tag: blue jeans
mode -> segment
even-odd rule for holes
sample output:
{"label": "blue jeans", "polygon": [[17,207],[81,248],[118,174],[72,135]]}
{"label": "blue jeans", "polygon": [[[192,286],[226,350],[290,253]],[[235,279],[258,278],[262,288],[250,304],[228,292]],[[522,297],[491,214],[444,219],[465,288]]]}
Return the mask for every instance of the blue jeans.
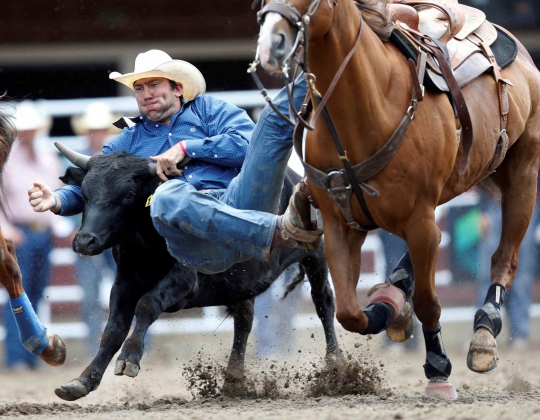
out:
{"label": "blue jeans", "polygon": [[[519,263],[514,282],[511,288],[506,294],[505,306],[508,312],[511,339],[519,338],[528,339],[530,330],[530,321],[529,310],[531,303],[532,284],[535,276],[538,253],[534,240],[535,229],[540,219],[540,213],[536,205],[529,226],[520,248],[519,257]],[[476,300],[477,309],[483,306],[487,291],[491,283],[490,275],[491,263],[491,257],[498,247],[501,233],[502,219],[501,209],[499,204],[490,203],[487,211],[490,217],[492,227],[480,247],[480,268],[478,278],[478,292]]]}
{"label": "blue jeans", "polygon": [[[49,281],[50,271],[49,255],[52,249],[51,241],[52,241],[51,235],[49,230],[36,232],[22,225],[16,226],[24,233],[25,239],[23,243],[17,247],[16,253],[22,274],[22,282],[26,293],[36,313],[39,302],[42,297],[44,289]],[[39,359],[24,348],[20,341],[18,327],[15,320],[9,302],[5,305],[4,312],[4,324],[6,331],[6,335],[4,344],[5,348],[5,366],[10,367],[21,364],[31,367],[35,367]]]}
{"label": "blue jeans", "polygon": [[[199,192],[189,183],[176,179],[165,182],[157,189],[152,199],[151,214],[155,228],[166,239],[169,251],[178,261],[203,273],[211,274],[224,271],[236,263],[252,258],[267,259],[277,222],[277,212],[288,161],[291,153],[293,128],[278,116],[270,107],[266,105],[253,132],[246,158],[239,175],[235,177],[219,197]],[[300,107],[306,95],[307,86],[303,78],[298,82],[294,91],[293,101],[296,109]],[[273,102],[284,114],[288,115],[288,101],[286,89],[282,89]]]}

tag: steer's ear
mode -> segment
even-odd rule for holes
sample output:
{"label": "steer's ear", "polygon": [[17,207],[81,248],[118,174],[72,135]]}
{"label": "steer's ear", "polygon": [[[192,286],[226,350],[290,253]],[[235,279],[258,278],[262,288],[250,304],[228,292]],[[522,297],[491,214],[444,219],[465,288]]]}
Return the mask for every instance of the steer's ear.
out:
{"label": "steer's ear", "polygon": [[69,185],[81,186],[83,180],[86,175],[87,171],[83,169],[76,167],[68,167],[64,176],[60,177],[59,179],[66,184]]}

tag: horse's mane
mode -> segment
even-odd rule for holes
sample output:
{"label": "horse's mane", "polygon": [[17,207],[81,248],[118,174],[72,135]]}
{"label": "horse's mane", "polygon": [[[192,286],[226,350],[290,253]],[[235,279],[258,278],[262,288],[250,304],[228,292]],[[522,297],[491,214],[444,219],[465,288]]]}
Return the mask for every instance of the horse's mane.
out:
{"label": "horse's mane", "polygon": [[[2,108],[0,108],[0,212],[5,213],[3,202],[4,194],[3,189],[2,178],[3,168],[8,158],[13,143],[16,137],[16,130],[11,118],[11,116],[3,112]],[[1,103],[5,95],[0,95],[0,105]]]}
{"label": "horse's mane", "polygon": [[362,16],[364,20],[373,31],[381,38],[386,39],[390,36],[391,26],[390,16],[388,10],[388,6],[391,2],[391,0],[355,0],[355,4],[362,13]]}

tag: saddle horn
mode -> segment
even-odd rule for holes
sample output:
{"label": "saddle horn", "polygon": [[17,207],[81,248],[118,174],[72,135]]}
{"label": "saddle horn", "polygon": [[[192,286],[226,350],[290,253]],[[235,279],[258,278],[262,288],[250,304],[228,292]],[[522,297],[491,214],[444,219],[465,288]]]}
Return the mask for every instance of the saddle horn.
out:
{"label": "saddle horn", "polygon": [[68,159],[71,163],[80,168],[86,170],[88,161],[90,158],[90,156],[79,153],[71,149],[59,142],[54,142],[55,146],[64,157]]}

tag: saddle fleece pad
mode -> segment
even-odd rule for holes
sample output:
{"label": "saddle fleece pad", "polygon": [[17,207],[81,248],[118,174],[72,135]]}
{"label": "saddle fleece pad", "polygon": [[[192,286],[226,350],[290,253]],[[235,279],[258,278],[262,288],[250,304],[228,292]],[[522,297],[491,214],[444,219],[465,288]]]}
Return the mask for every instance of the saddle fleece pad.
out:
{"label": "saddle fleece pad", "polygon": [[518,47],[516,41],[503,31],[496,27],[498,35],[497,39],[491,47],[498,64],[503,69],[513,63],[517,56],[518,52]]}
{"label": "saddle fleece pad", "polygon": [[[508,35],[496,27],[497,31],[497,40],[490,46],[500,67],[504,68],[510,65],[515,59],[518,52],[518,48],[516,42]],[[461,88],[478,76],[491,68],[488,60],[481,53],[476,53],[463,64],[456,72],[456,79]],[[398,31],[393,31],[390,37],[390,41],[408,58],[412,58],[416,63],[417,59],[417,52],[408,43]],[[448,88],[444,79],[430,71],[426,69],[428,77],[425,80],[426,88],[430,90],[448,92]]]}

